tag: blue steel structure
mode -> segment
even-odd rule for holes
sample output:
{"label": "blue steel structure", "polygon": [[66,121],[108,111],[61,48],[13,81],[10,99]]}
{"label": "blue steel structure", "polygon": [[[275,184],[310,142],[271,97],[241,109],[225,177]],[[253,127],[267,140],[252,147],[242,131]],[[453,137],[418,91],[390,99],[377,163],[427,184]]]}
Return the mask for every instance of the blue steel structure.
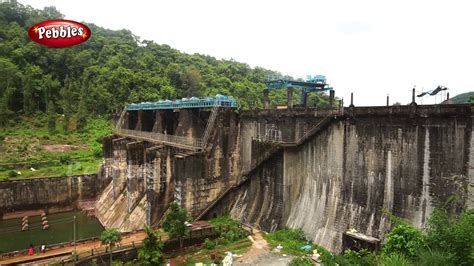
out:
{"label": "blue steel structure", "polygon": [[127,108],[128,111],[139,110],[149,110],[170,109],[193,108],[205,108],[220,107],[237,108],[238,106],[237,101],[231,96],[226,96],[218,94],[216,96],[212,96],[201,98],[193,97],[189,98],[185,98],[178,100],[161,100],[157,102],[151,102],[133,103],[128,105]]}
{"label": "blue steel structure", "polygon": [[333,88],[329,86],[326,82],[326,77],[323,75],[318,75],[312,76],[308,75],[306,81],[299,81],[284,79],[275,79],[266,81],[266,89],[270,91],[276,89],[301,89],[301,93],[300,102],[301,105],[306,105],[307,98],[307,94],[311,92],[320,92],[332,90]]}

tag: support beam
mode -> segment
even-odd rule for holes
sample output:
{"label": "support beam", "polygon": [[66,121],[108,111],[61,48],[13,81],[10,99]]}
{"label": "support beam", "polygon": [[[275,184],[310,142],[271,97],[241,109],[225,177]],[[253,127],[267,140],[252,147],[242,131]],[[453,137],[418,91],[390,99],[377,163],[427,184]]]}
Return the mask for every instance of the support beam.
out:
{"label": "support beam", "polygon": [[301,94],[302,100],[302,107],[305,107],[306,109],[307,105],[307,101],[308,93],[305,91],[304,90]]}
{"label": "support beam", "polygon": [[288,109],[292,109],[293,107],[293,88],[288,88],[287,93],[287,107]]}
{"label": "support beam", "polygon": [[137,123],[134,130],[136,130],[141,131],[142,129],[142,122],[143,114],[143,110],[138,110],[138,114]]}
{"label": "support beam", "polygon": [[351,91],[351,98],[349,107],[354,107],[353,100],[353,94]]}
{"label": "support beam", "polygon": [[334,106],[335,92],[334,90],[330,90],[329,93],[330,91],[329,98],[329,103],[330,107],[333,107]]}
{"label": "support beam", "polygon": [[264,109],[269,109],[269,91],[268,89],[264,89],[263,92],[263,99]]}

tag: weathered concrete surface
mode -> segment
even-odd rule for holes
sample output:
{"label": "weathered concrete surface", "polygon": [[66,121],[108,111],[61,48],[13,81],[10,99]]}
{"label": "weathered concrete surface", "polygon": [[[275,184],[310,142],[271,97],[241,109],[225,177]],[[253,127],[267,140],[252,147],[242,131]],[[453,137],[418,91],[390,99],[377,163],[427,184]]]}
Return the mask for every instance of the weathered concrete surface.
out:
{"label": "weathered concrete surface", "polygon": [[106,181],[94,174],[93,175],[73,176],[64,177],[44,178],[19,180],[5,181],[0,182],[0,213],[48,208],[55,207],[63,207],[76,206],[78,201],[95,199],[106,185]]}
{"label": "weathered concrete surface", "polygon": [[225,196],[218,205],[209,212],[207,217],[209,218],[228,213],[233,217],[241,220],[246,223],[255,225],[265,231],[273,231],[283,225],[283,208],[284,204],[283,177],[283,152],[281,151],[274,154],[253,172],[249,174],[249,178],[237,189],[232,191]]}
{"label": "weathered concrete surface", "polygon": [[[171,147],[161,148],[155,144],[145,143],[133,153],[130,139],[112,141],[113,158],[106,158],[106,163],[118,173],[113,179],[120,184],[125,183],[113,200],[106,194],[116,190],[110,189],[104,193],[104,214],[109,221],[123,220],[132,214],[138,221],[126,228],[133,228],[148,219],[153,223],[159,220],[171,201],[177,201],[195,217],[217,199],[221,198],[208,213],[208,217],[228,211],[232,216],[271,232],[281,226],[301,227],[311,240],[333,251],[340,251],[343,232],[353,228],[366,235],[381,238],[391,225],[381,210],[387,210],[410,221],[418,227],[423,226],[435,205],[446,201],[452,193],[459,192],[467,198],[466,188],[461,188],[459,180],[473,180],[473,166],[472,105],[440,105],[432,106],[366,107],[322,110],[318,109],[306,109],[247,111],[239,115],[226,111],[220,112],[206,152],[194,153]],[[200,137],[207,114],[194,111],[175,112],[171,110],[159,114],[130,113],[125,124],[132,128],[171,132],[181,136]],[[335,116],[334,120],[298,146],[272,150],[270,146],[254,141],[257,137],[278,131],[284,140],[299,139],[321,120]],[[139,209],[144,201],[144,207],[151,206],[150,219]],[[239,185],[222,197],[223,192],[234,185]],[[106,214],[124,211],[128,214]],[[265,156],[270,150],[274,155]],[[156,148],[157,153],[147,151]],[[256,163],[263,158],[267,161]],[[131,210],[124,206],[134,206]]]}
{"label": "weathered concrete surface", "polygon": [[198,215],[224,191],[230,186],[235,183],[240,174],[239,138],[240,134],[240,130],[236,116],[234,113],[227,111],[219,114],[217,121],[218,126],[211,132],[209,149],[205,152],[196,154],[175,154],[173,173],[175,193],[175,200],[188,210],[193,217]]}
{"label": "weathered concrete surface", "polygon": [[[99,219],[105,227],[115,227],[123,231],[143,228],[145,224],[156,225],[173,200],[179,203],[188,210],[192,216],[197,216],[227,188],[236,182],[236,178],[240,176],[240,153],[239,136],[240,130],[236,114],[228,110],[220,110],[216,120],[218,124],[211,132],[208,146],[204,152],[196,153],[164,145],[113,136],[104,139],[105,168],[112,182],[102,195],[96,206],[96,212]],[[152,130],[172,132],[179,136],[192,137],[201,137],[210,111],[184,110],[177,112],[167,112],[148,113],[144,112],[132,112],[127,116],[134,118],[124,123],[131,127]],[[132,221],[127,223],[126,219]]]}
{"label": "weathered concrete surface", "polygon": [[[283,189],[283,214],[279,224],[303,229],[311,240],[333,251],[340,251],[343,232],[353,228],[367,235],[382,238],[391,225],[381,210],[385,209],[396,215],[407,219],[417,227],[422,227],[435,205],[444,202],[454,193],[467,194],[458,181],[464,179],[472,179],[472,161],[471,146],[473,142],[470,106],[441,108],[437,106],[415,108],[410,107],[396,108],[354,108],[347,110],[348,115],[335,120],[328,128],[318,133],[300,147],[284,148],[281,175],[276,164],[263,163],[249,182],[222,199],[209,213],[218,213],[227,207],[232,216],[251,223],[256,223],[265,230],[271,230],[275,228],[270,220],[253,218],[272,211],[262,203],[269,199],[277,200],[280,189],[271,189],[261,180],[268,176]],[[244,165],[251,159],[258,150],[253,147],[254,143],[246,143],[248,154],[243,156]],[[250,132],[255,132],[255,117],[247,114],[248,122],[244,119],[242,127],[248,128]],[[283,182],[279,182],[279,175],[283,176]],[[272,212],[276,219],[280,213]],[[275,114],[274,120],[282,114]],[[259,189],[249,189],[252,185]]]}
{"label": "weathered concrete surface", "polygon": [[96,203],[95,210],[96,215],[102,225],[108,228],[116,228],[122,231],[129,231],[143,228],[146,214],[145,207],[145,188],[144,168],[145,163],[144,158],[145,150],[148,144],[146,143],[128,140],[124,138],[118,138],[111,136],[104,139],[104,152],[105,160],[104,167],[107,176],[111,181]]}
{"label": "weathered concrete surface", "polygon": [[380,120],[371,118],[357,118],[353,123],[346,121],[336,122],[328,129],[301,147],[286,150],[284,159],[285,193],[285,211],[286,225],[293,227],[301,227],[313,241],[335,251],[341,248],[342,232],[352,228],[367,235],[382,238],[390,226],[381,209],[386,209],[396,215],[407,219],[418,227],[422,227],[436,204],[443,203],[458,189],[452,180],[458,175],[467,175],[468,156],[465,143],[470,143],[472,130],[470,119],[456,118],[452,119],[440,118],[414,120],[403,118],[396,118]]}

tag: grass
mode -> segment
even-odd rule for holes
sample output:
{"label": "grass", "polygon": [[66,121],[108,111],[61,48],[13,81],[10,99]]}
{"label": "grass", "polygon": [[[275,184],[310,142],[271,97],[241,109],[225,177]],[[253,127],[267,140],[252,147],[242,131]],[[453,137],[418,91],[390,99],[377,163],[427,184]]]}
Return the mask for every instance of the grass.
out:
{"label": "grass", "polygon": [[285,228],[274,232],[264,235],[264,237],[267,241],[272,249],[279,245],[283,246],[281,253],[299,256],[310,253],[300,249],[304,246],[310,245],[312,250],[317,246],[307,242],[301,229]]}
{"label": "grass", "polygon": [[[32,117],[19,117],[9,126],[0,129],[0,180],[46,177],[51,177],[71,175],[78,175],[96,173],[102,159],[102,138],[112,133],[112,125],[109,119],[102,117],[90,118],[84,132],[75,131],[75,119],[72,117],[68,132],[64,132],[62,128],[63,117],[58,116],[54,132],[49,132],[47,128],[47,117],[43,114],[38,114]],[[32,166],[36,171],[29,170]],[[14,174],[20,172],[21,174]]]}
{"label": "grass", "polygon": [[209,265],[212,261],[211,256],[221,256],[222,258],[226,255],[224,253],[228,251],[239,255],[247,252],[252,244],[250,240],[246,238],[227,244],[221,245],[217,245],[213,250],[209,250],[202,248],[198,250],[193,250],[182,253],[173,254],[173,257],[179,257],[177,256],[184,257],[185,262],[177,265],[195,265],[195,263],[200,262]]}

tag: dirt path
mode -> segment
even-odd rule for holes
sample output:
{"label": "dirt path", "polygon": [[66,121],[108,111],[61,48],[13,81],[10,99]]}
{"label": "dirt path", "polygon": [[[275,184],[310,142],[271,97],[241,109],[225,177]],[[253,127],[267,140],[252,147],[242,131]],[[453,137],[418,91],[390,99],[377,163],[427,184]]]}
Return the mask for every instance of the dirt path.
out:
{"label": "dirt path", "polygon": [[251,248],[239,258],[235,261],[238,263],[247,264],[253,264],[257,261],[259,257],[266,255],[269,253],[269,246],[267,242],[263,237],[261,232],[254,229],[255,233],[251,238],[252,244]]}
{"label": "dirt path", "polygon": [[[64,247],[51,250],[44,253],[36,254],[32,256],[22,255],[12,258],[0,260],[0,265],[16,264],[21,263],[32,261],[32,259],[37,260],[42,260],[53,257],[58,257],[62,255],[70,255],[74,250],[73,246]],[[124,236],[123,237],[119,245],[128,245],[133,243],[141,243],[147,234],[142,231],[136,233]],[[101,242],[98,240],[95,241],[76,245],[77,253],[81,253],[86,252],[102,247]]]}

